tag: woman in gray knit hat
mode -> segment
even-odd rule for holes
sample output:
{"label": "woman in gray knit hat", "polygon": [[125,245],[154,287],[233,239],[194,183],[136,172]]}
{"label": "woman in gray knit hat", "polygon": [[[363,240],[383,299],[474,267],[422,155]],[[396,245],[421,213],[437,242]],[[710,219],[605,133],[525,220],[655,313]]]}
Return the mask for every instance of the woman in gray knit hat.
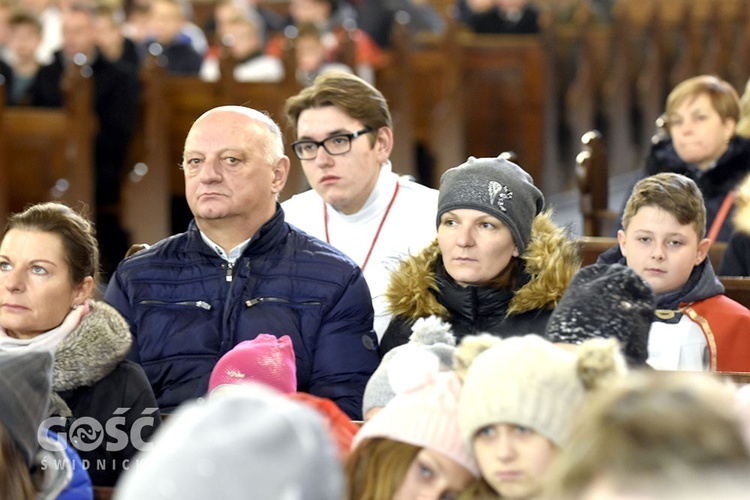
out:
{"label": "woman in gray knit hat", "polygon": [[544,210],[544,198],[529,174],[517,165],[501,158],[470,158],[464,164],[450,169],[442,175],[439,192],[437,222],[438,238],[418,255],[403,260],[392,274],[386,296],[393,318],[380,343],[381,354],[408,341],[412,326],[417,319],[433,315],[451,323],[457,339],[479,332],[488,332],[501,337],[531,333],[543,333],[550,314],[580,264],[578,251],[572,239],[552,222],[551,213]]}

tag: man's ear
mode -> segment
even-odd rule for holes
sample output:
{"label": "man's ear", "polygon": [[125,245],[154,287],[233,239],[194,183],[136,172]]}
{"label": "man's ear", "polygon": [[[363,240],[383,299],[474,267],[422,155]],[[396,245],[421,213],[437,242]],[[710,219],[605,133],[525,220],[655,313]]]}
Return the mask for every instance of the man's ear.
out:
{"label": "man's ear", "polygon": [[286,155],[282,155],[273,167],[273,171],[274,177],[271,186],[273,193],[278,195],[284,187],[288,178],[290,167],[290,160]]}
{"label": "man's ear", "polygon": [[698,246],[695,260],[694,265],[698,265],[702,263],[706,259],[712,242],[707,238],[705,238],[699,242]]}

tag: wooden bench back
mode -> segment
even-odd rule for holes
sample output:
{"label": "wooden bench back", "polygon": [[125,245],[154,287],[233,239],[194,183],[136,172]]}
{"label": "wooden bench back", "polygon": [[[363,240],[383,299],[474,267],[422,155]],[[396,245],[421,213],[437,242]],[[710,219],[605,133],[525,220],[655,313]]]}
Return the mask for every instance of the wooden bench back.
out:
{"label": "wooden bench back", "polygon": [[61,108],[6,107],[3,87],[0,98],[0,163],[3,171],[0,180],[0,220],[4,221],[9,213],[23,210],[28,204],[53,200],[60,201],[77,208],[85,208],[89,215],[94,216],[94,178],[93,145],[97,127],[97,121],[93,112],[93,83],[90,77],[90,68],[70,65],[64,77],[65,106]]}

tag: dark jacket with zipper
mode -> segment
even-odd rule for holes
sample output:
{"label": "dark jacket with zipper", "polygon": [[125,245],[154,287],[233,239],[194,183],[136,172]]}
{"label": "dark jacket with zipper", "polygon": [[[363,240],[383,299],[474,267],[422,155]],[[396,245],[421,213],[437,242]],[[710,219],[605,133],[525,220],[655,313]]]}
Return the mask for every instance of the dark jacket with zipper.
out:
{"label": "dark jacket with zipper", "polygon": [[260,333],[291,336],[296,358],[298,390],[334,400],[352,419],[360,419],[362,396],[366,382],[379,363],[376,337],[372,328],[373,312],[369,291],[360,269],[347,257],[329,245],[303,233],[285,222],[283,211],[278,204],[276,214],[260,228],[232,267],[204,242],[194,220],[186,232],[173,236],[131,256],[120,264],[106,291],[105,300],[117,308],[130,324],[134,342],[130,357],[142,365],[151,383],[162,411],[169,412],[182,402],[205,394],[212,369],[220,357],[240,342],[253,339]]}

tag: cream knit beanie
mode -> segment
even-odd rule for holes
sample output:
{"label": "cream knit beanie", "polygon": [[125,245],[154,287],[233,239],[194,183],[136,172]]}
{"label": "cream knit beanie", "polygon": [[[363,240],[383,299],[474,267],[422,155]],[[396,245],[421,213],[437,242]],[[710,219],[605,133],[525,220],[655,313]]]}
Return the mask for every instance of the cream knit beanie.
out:
{"label": "cream knit beanie", "polygon": [[606,381],[625,373],[627,364],[619,352],[617,340],[611,339],[596,339],[585,342],[574,352],[566,350],[534,334],[504,339],[478,355],[466,373],[459,402],[458,417],[462,438],[471,446],[475,434],[485,426],[503,423],[514,424],[530,428],[544,436],[558,446],[562,445],[568,434],[573,416],[582,402],[587,389],[597,387]]}

